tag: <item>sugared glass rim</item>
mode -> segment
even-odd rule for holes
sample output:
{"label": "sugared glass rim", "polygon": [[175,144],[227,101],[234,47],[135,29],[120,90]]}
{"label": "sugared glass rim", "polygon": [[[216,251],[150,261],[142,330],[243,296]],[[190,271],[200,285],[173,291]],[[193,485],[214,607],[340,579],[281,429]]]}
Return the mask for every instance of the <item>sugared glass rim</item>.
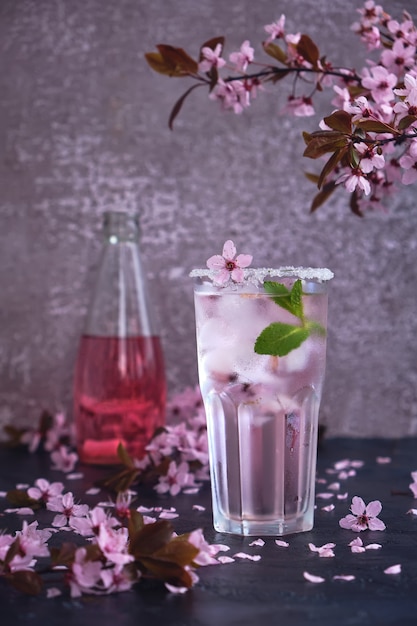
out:
{"label": "sugared glass rim", "polygon": [[[243,270],[244,274],[244,282],[257,284],[262,283],[268,278],[276,277],[277,278],[297,278],[301,280],[310,280],[320,282],[325,282],[330,280],[334,277],[334,273],[330,269],[326,268],[298,267],[292,266],[285,266],[277,268],[247,268]],[[193,269],[189,275],[192,278],[210,278],[216,285],[216,270],[201,268],[203,269]]]}

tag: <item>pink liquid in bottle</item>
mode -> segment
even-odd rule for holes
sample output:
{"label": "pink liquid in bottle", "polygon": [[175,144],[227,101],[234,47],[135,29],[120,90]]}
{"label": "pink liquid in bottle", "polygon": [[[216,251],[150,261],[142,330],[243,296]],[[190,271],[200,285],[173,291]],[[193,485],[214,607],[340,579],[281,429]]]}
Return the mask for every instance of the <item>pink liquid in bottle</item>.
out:
{"label": "pink liquid in bottle", "polygon": [[81,338],[75,375],[74,405],[78,452],[82,462],[93,464],[112,464],[120,462],[117,455],[117,447],[121,442],[133,458],[141,458],[155,430],[164,423],[165,398],[166,392],[163,357],[159,337],[155,336],[111,337],[83,335]]}

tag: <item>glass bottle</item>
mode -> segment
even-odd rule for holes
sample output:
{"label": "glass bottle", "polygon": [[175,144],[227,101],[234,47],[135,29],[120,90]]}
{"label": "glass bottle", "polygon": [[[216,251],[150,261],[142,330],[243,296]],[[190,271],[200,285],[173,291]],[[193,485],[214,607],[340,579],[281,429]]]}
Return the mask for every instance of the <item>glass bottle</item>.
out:
{"label": "glass bottle", "polygon": [[80,339],[75,375],[74,403],[76,440],[80,460],[85,463],[96,464],[107,464],[118,463],[117,450],[120,441],[132,457],[141,458],[156,428],[164,425],[166,389],[164,363],[160,340],[155,331],[139,249],[139,229],[137,216],[122,212],[105,212],[104,217],[104,245],[95,286],[89,308],[84,332]]}

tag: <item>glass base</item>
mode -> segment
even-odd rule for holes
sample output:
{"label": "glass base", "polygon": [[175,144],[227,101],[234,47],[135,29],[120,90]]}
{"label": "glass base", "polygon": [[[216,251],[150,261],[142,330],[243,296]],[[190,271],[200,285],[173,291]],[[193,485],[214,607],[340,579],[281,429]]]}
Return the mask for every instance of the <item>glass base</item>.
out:
{"label": "glass base", "polygon": [[213,520],[214,529],[218,532],[225,533],[234,534],[242,536],[281,536],[309,531],[313,528],[313,516],[306,515],[288,520],[243,520],[229,519],[221,517]]}

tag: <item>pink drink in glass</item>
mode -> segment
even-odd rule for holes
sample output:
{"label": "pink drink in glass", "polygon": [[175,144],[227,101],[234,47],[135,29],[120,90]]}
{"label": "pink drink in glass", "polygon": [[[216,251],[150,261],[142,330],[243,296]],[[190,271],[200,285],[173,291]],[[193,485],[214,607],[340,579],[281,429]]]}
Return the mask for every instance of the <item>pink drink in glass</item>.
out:
{"label": "pink drink in glass", "polygon": [[[199,379],[207,416],[214,526],[217,531],[248,535],[281,535],[310,530],[313,525],[318,414],[325,371],[327,308],[327,289],[325,283],[314,280],[302,280],[304,318],[315,328],[301,345],[284,356],[273,356],[255,353],[254,346],[258,335],[273,322],[297,325],[299,320],[275,302],[271,295],[265,292],[263,284],[230,285],[220,288],[204,278],[204,270],[195,285],[195,302]],[[290,289],[296,278],[272,277],[267,279],[279,282]]]}

